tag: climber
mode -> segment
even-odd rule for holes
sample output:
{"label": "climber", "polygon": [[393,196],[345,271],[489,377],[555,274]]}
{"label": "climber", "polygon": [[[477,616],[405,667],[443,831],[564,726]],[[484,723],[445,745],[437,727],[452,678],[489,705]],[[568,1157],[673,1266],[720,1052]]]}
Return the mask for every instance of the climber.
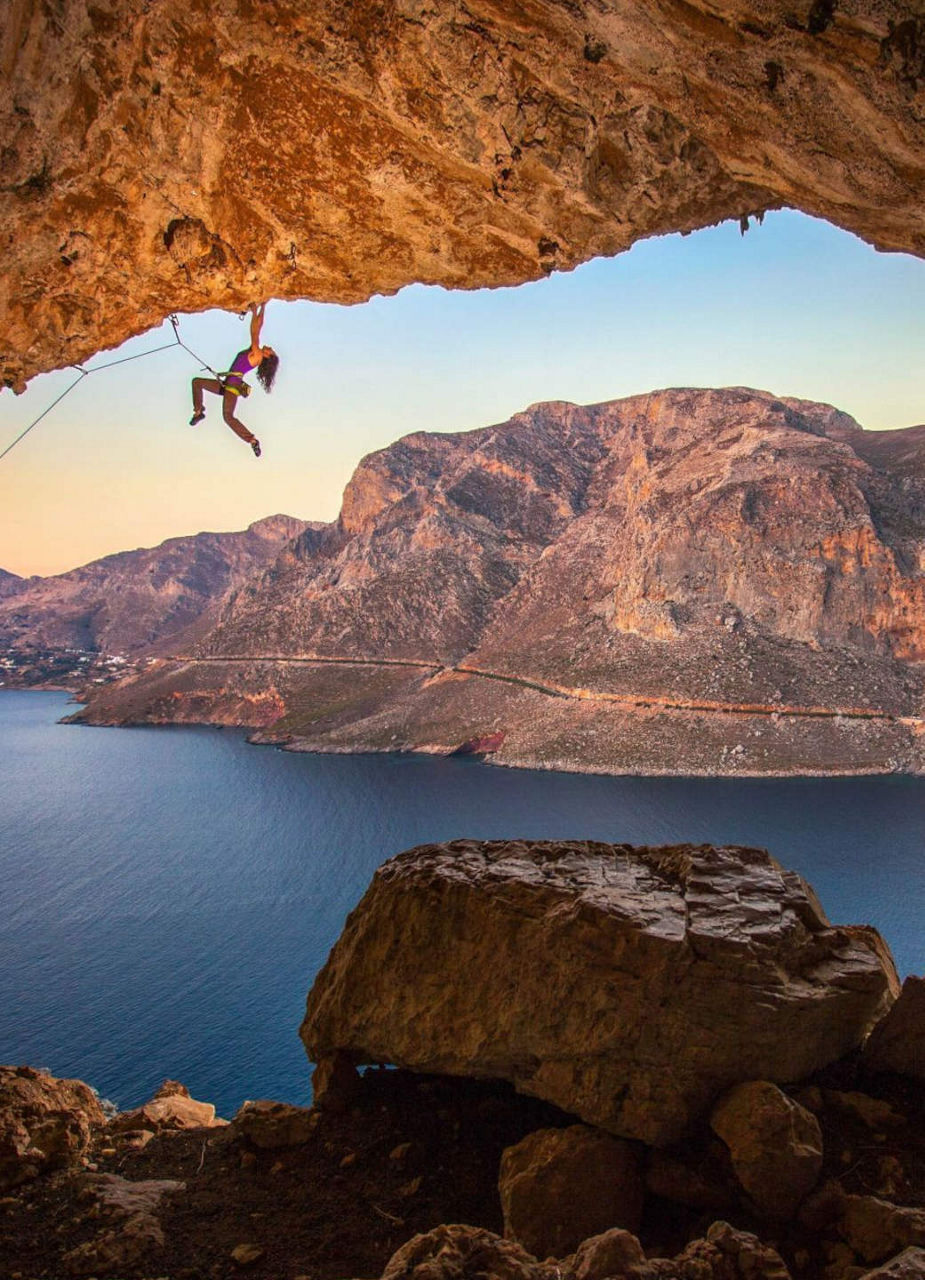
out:
{"label": "climber", "polygon": [[219,375],[217,379],[193,378],[192,386],[194,412],[189,425],[196,425],[206,417],[202,398],[206,391],[223,396],[223,419],[237,436],[249,443],[256,457],[261,457],[260,441],[235,417],[237,398],[249,395],[251,387],[244,381],[244,376],[256,367],[258,380],[266,392],[271,392],[280,359],[272,347],[260,345],[260,336],[266,306],[252,303],[249,308],[251,315],[250,330],[251,346],[237,354],[228,372]]}

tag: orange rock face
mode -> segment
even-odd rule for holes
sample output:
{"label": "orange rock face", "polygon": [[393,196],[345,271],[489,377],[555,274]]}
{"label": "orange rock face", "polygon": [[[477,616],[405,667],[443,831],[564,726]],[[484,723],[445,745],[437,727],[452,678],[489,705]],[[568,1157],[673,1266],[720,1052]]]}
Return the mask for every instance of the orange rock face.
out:
{"label": "orange rock face", "polygon": [[94,1130],[103,1127],[105,1117],[96,1094],[83,1081],[57,1078],[29,1067],[2,1066],[0,1070],[0,1190],[5,1191],[28,1181],[47,1171],[75,1162],[87,1148]]}
{"label": "orange rock face", "polygon": [[10,0],[0,36],[0,133],[3,161],[0,213],[4,268],[0,290],[0,377],[17,388],[33,373],[77,361],[147,328],[172,311],[239,306],[255,295],[353,302],[418,281],[461,287],[520,283],[629,246],[638,238],[790,205],[830,219],[886,249],[925,252],[925,210],[920,199],[925,153],[918,92],[925,76],[925,22],[913,0],[823,2],[614,0],[602,5],[566,5],[547,0],[415,3],[411,0],[319,0],[315,3],[176,0],[65,0],[51,8],[31,0]]}

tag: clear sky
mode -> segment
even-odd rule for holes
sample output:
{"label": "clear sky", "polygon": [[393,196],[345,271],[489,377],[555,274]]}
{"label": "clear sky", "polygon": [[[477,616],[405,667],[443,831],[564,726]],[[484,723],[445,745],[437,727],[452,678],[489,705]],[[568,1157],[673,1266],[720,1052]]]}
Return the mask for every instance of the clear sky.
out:
{"label": "clear sky", "polygon": [[[264,336],[282,355],[276,387],[268,398],[257,385],[239,413],[263,443],[260,460],[222,424],[219,399],[207,397],[207,421],[191,429],[188,384],[199,368],[180,348],[89,377],[0,463],[0,567],[21,574],[60,572],[106,554],[201,530],[235,530],[277,511],[318,520],[336,516],[343,487],[361,456],[415,430],[465,430],[501,421],[533,402],[554,399],[590,403],[670,386],[746,385],[836,404],[869,428],[893,428],[925,422],[925,262],[902,255],[883,255],[827,224],[787,211],[770,214],[743,237],[736,223],[640,243],[628,253],[515,289],[454,292],[416,286],[356,307],[270,302]],[[213,312],[182,318],[183,339],[215,368],[224,368],[248,341],[246,324],[233,315]],[[37,377],[23,396],[0,393],[0,451],[75,377],[73,370]],[[95,362],[169,342],[172,332],[166,324]]]}

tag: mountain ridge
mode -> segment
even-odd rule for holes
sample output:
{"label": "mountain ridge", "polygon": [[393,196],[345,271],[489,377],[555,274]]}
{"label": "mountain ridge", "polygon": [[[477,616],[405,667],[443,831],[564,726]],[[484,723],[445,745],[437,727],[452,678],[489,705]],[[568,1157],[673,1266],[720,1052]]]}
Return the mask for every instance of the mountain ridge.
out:
{"label": "mountain ridge", "polygon": [[256,520],[243,531],[226,533],[204,532],[167,539],[156,546],[112,553],[61,574],[18,578],[4,590],[5,578],[0,571],[0,648],[75,649],[132,655],[149,651],[163,640],[204,624],[221,597],[239,581],[271,562],[284,544],[311,527],[308,522],[280,514]]}
{"label": "mountain ridge", "polygon": [[187,719],[243,723],[309,750],[448,750],[489,741],[499,762],[621,771],[846,772],[920,769],[925,648],[925,430],[868,433],[836,407],[744,388],[676,388],[588,406],[540,403],[502,423],[461,434],[417,432],[362,459],[347,486],[340,518],[287,544],[270,568],[228,593],[213,628],[126,692],[107,691],[94,699],[87,717],[104,722]]}

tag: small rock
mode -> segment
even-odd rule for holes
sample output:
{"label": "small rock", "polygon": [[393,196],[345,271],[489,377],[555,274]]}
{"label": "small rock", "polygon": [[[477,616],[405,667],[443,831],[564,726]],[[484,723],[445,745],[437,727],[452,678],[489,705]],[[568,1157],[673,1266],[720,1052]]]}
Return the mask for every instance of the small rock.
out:
{"label": "small rock", "polygon": [[269,1170],[270,1174],[275,1176],[283,1172],[285,1168],[284,1162],[280,1160],[276,1160]]}
{"label": "small rock", "polygon": [[405,1142],[394,1147],[389,1154],[389,1159],[393,1161],[400,1162],[404,1161],[410,1150],[412,1145],[410,1142]]}
{"label": "small rock", "polygon": [[856,1091],[846,1091],[826,1090],[824,1096],[827,1103],[841,1111],[851,1115],[872,1129],[904,1122],[905,1118],[894,1110],[892,1106],[887,1102]]}
{"label": "small rock", "polygon": [[356,1161],[357,1157],[355,1152],[350,1152],[343,1157],[340,1162],[340,1168],[346,1168],[352,1166]]}
{"label": "small rock", "polygon": [[734,1229],[729,1223],[720,1221],[711,1225],[707,1232],[707,1242],[717,1248],[723,1257],[730,1262],[735,1269],[734,1274],[745,1280],[791,1280],[790,1273],[783,1260],[774,1248],[763,1243],[754,1234]]}
{"label": "small rock", "polygon": [[189,1090],[181,1083],[175,1080],[165,1079],[153,1096],[155,1099],[171,1097],[177,1096],[187,1098],[191,1097]]}
{"label": "small rock", "polygon": [[925,1249],[914,1247],[910,1247],[883,1264],[874,1270],[865,1273],[865,1280],[921,1280],[925,1275]]}
{"label": "small rock", "polygon": [[275,1149],[303,1144],[311,1138],[319,1118],[317,1112],[307,1108],[270,1100],[246,1101],[232,1120],[233,1128],[261,1149]]}
{"label": "small rock", "polygon": [[88,1182],[88,1191],[106,1210],[127,1216],[155,1213],[165,1195],[185,1190],[186,1183],[174,1180],[146,1180],[134,1182],[114,1174],[102,1174]]}
{"label": "small rock", "polygon": [[162,1228],[156,1219],[148,1213],[138,1213],[127,1218],[116,1227],[105,1231],[93,1239],[78,1246],[63,1256],[62,1263],[68,1274],[83,1277],[124,1272],[142,1262],[148,1254],[164,1246],[165,1240]]}
{"label": "small rock", "polygon": [[583,1124],[567,1128],[538,1130],[502,1153],[499,1184],[506,1236],[516,1240],[537,1257],[562,1257],[573,1252],[584,1240],[616,1226],[633,1231],[639,1226],[644,1192],[639,1154],[635,1145]]}
{"label": "small rock", "polygon": [[584,1241],[579,1247],[574,1256],[571,1269],[575,1280],[604,1280],[608,1277],[632,1275],[632,1268],[639,1266],[645,1262],[645,1256],[638,1238],[629,1232],[621,1229],[612,1229]]}
{"label": "small rock", "polygon": [[212,1104],[197,1101],[191,1098],[185,1087],[174,1081],[165,1081],[152,1098],[141,1107],[120,1114],[110,1121],[110,1131],[116,1133],[138,1129],[147,1129],[157,1131],[174,1131],[223,1125],[227,1122],[216,1117],[215,1108]]}
{"label": "small rock", "polygon": [[808,1230],[818,1235],[829,1232],[838,1221],[844,1209],[845,1194],[838,1182],[830,1181],[805,1199],[800,1206],[798,1218],[800,1223]]}
{"label": "small rock", "polygon": [[838,1225],[839,1232],[855,1252],[868,1263],[880,1263],[909,1246],[925,1246],[925,1209],[904,1208],[872,1196],[846,1195]]}
{"label": "small rock", "polygon": [[118,1140],[126,1147],[130,1150],[140,1151],[148,1144],[155,1135],[152,1130],[144,1129],[138,1129],[136,1130],[127,1130],[117,1135]]}
{"label": "small rock", "polygon": [[251,1266],[263,1257],[265,1251],[261,1246],[251,1243],[241,1243],[232,1250],[230,1256],[236,1265],[243,1268]]}
{"label": "small rock", "polygon": [[252,1169],[258,1162],[257,1156],[254,1152],[246,1151],[241,1154],[239,1164],[242,1169]]}
{"label": "small rock", "polygon": [[773,1247],[764,1244],[753,1234],[735,1229],[723,1220],[712,1224],[705,1237],[690,1242],[682,1253],[672,1260],[657,1258],[642,1265],[632,1265],[625,1275],[634,1280],[792,1280],[783,1260]]}
{"label": "small rock", "polygon": [[800,1202],[816,1185],[823,1162],[822,1137],[819,1124],[814,1115],[791,1099],[771,1082],[757,1081],[736,1086],[722,1097],[711,1115],[710,1125],[728,1147],[736,1176],[759,1213],[768,1218],[786,1219],[794,1214]]}
{"label": "small rock", "polygon": [[426,1233],[413,1237],[394,1254],[382,1274],[381,1280],[442,1280],[462,1280],[467,1277],[481,1276],[495,1280],[553,1280],[557,1270],[539,1263],[514,1241],[503,1239],[487,1230],[464,1225],[442,1225]]}
{"label": "small rock", "polygon": [[320,1056],[312,1075],[313,1105],[334,1112],[342,1112],[348,1110],[356,1098],[360,1087],[360,1078],[353,1060],[345,1053],[338,1051],[331,1054]]}

